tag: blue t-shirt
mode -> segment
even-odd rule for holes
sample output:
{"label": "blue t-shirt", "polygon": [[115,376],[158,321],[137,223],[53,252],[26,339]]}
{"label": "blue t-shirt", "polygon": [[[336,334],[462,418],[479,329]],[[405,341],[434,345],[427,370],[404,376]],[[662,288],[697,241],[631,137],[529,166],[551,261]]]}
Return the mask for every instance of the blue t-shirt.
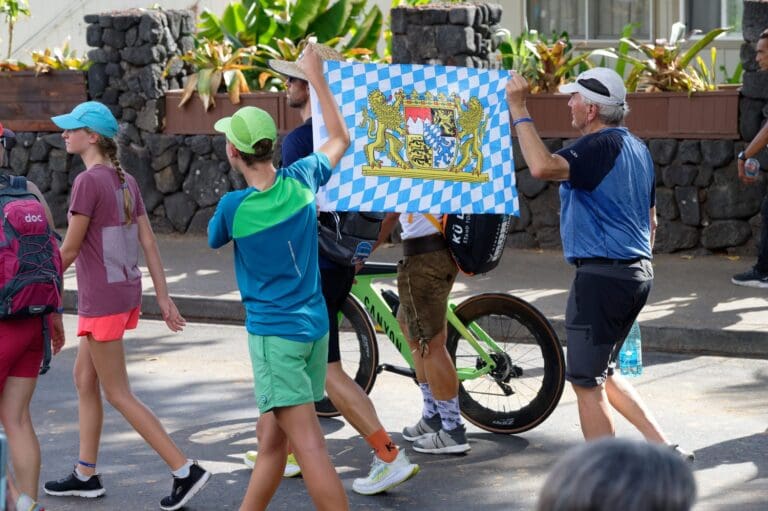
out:
{"label": "blue t-shirt", "polygon": [[561,215],[561,235],[565,259],[572,263],[577,258],[598,257],[616,259],[651,258],[650,235],[650,210],[655,204],[655,178],[653,162],[649,151],[643,142],[629,133],[626,128],[607,128],[580,138],[572,145],[562,149],[556,153],[568,160],[570,172],[569,180],[560,185]]}
{"label": "blue t-shirt", "polygon": [[315,196],[318,187],[326,183],[331,173],[330,161],[324,153],[313,153],[291,165],[278,170],[274,184],[268,190],[260,191],[252,187],[227,193],[222,197],[208,227],[208,243],[211,248],[219,248],[234,239],[235,272],[246,314],[246,327],[249,333],[256,335],[272,335],[295,341],[310,342],[318,340],[328,332],[328,321],[326,308],[322,293],[317,260],[318,247]]}

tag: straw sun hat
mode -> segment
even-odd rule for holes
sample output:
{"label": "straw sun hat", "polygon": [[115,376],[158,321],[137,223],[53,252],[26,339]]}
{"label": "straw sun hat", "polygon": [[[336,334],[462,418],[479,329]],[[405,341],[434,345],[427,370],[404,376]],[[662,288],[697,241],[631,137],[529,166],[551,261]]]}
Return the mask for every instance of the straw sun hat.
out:
{"label": "straw sun hat", "polygon": [[[290,61],[274,59],[268,61],[268,65],[275,71],[285,76],[302,80],[309,81],[304,73],[299,67],[295,61]],[[334,49],[322,44],[316,43],[310,43],[306,46],[311,46],[322,60],[332,60],[341,61],[345,60],[342,54]]]}

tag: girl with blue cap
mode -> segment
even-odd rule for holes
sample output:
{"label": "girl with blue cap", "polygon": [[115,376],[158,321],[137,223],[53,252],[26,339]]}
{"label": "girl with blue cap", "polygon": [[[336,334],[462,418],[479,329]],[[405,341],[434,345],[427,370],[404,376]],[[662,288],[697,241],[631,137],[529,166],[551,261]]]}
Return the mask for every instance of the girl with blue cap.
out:
{"label": "girl with blue cap", "polygon": [[81,157],[88,169],[76,177],[71,190],[68,228],[61,250],[64,269],[75,261],[78,289],[78,334],[80,342],[74,369],[74,378],[78,393],[80,436],[79,457],[73,472],[63,479],[47,482],[44,487],[46,494],[57,496],[99,497],[105,493],[96,464],[103,419],[101,388],[108,400],[171,468],[174,477],[172,493],[161,500],[162,510],[179,510],[206,484],[211,474],[186,457],[169,436],[155,415],[132,392],[129,384],[122,341],[125,330],[137,328],[142,288],[138,258],[141,247],[150,273],[163,319],[173,332],[181,331],[186,324],[169,295],[161,258],[136,180],[122,169],[118,160],[116,143],[113,137],[118,133],[118,123],[109,109],[98,101],[79,104],[71,113],[51,118],[62,129],[67,152]]}

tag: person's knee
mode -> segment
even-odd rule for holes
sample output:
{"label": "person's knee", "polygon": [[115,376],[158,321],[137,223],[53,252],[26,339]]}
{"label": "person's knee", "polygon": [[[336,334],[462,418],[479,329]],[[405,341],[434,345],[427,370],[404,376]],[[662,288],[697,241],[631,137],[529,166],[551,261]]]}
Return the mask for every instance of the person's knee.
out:
{"label": "person's knee", "polygon": [[99,392],[99,383],[95,372],[80,368],[76,365],[73,371],[73,378],[74,384],[79,395],[85,395]]}
{"label": "person's knee", "polygon": [[108,388],[104,388],[104,397],[109,404],[119,411],[121,411],[135,400],[135,396],[131,392],[130,388]]}
{"label": "person's knee", "polygon": [[592,386],[587,386],[571,382],[571,385],[574,391],[578,398],[585,398],[596,397],[600,396],[604,392],[605,388],[604,384],[599,384]]}

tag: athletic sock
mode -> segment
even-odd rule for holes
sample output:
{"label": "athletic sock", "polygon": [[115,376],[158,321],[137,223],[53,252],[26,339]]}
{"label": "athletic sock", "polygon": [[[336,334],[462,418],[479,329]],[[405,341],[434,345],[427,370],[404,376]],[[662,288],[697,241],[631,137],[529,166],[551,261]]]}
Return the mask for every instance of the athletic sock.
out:
{"label": "athletic sock", "polygon": [[82,472],[81,471],[79,466],[77,466],[74,471],[75,475],[80,481],[85,482],[89,480],[92,476],[93,475],[87,475]]}
{"label": "athletic sock", "polygon": [[423,409],[422,416],[427,419],[434,417],[438,413],[438,409],[437,404],[432,394],[428,383],[419,383],[423,398]]}
{"label": "athletic sock", "polygon": [[364,438],[371,447],[378,458],[387,463],[391,463],[397,457],[399,450],[386,431],[383,428]]}
{"label": "athletic sock", "polygon": [[189,476],[190,470],[193,463],[189,458],[186,463],[177,470],[172,471],[172,474],[174,477],[183,479]]}
{"label": "athletic sock", "polygon": [[436,401],[441,420],[442,428],[447,431],[453,430],[462,425],[462,422],[459,405],[458,396],[445,401],[439,400]]}

